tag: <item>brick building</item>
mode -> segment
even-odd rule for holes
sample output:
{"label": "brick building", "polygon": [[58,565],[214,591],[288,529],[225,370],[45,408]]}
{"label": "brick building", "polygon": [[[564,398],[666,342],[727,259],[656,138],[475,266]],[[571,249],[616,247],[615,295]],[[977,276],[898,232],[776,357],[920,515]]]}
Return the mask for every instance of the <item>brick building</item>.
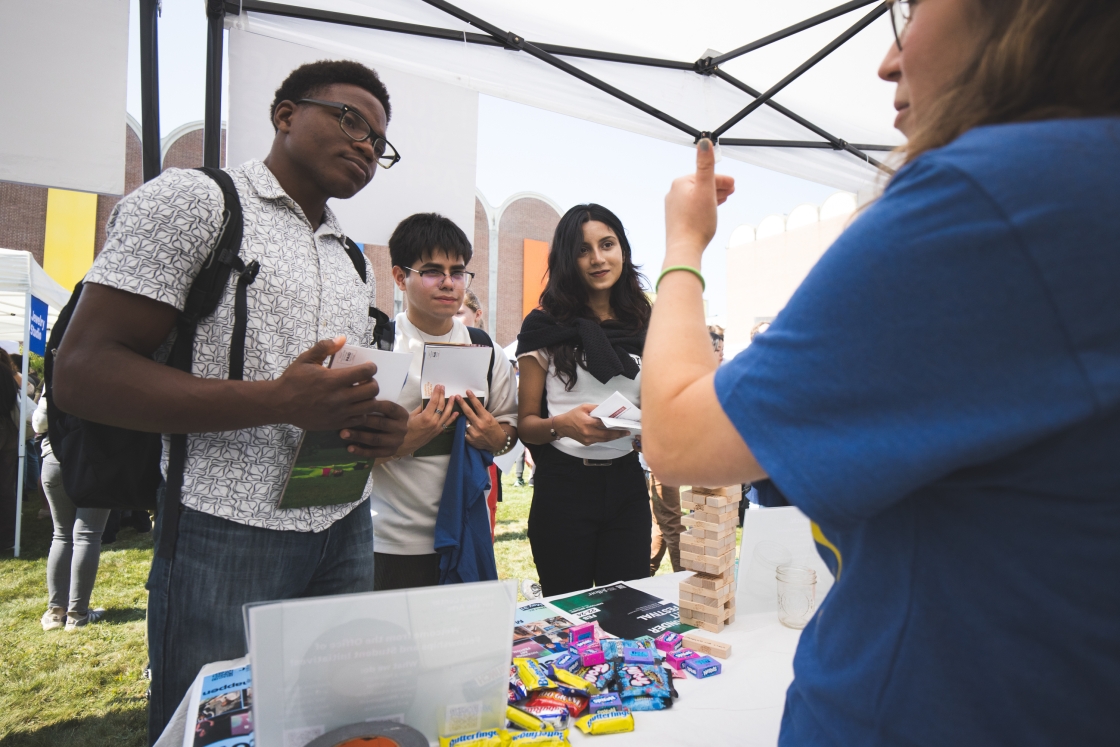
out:
{"label": "brick building", "polygon": [[[515,340],[525,313],[534,308],[543,286],[548,247],[562,210],[546,196],[519,192],[495,208],[479,193],[475,200],[474,255],[469,268],[477,274],[471,287],[482,301],[486,326],[499,345],[506,346]],[[55,280],[68,288],[80,279],[104,245],[107,219],[121,197],[106,195],[94,195],[0,181],[0,247],[30,252]],[[199,121],[180,126],[162,140],[161,155],[163,168],[193,168],[203,164],[203,123]],[[361,244],[371,262],[377,282],[379,307],[388,312],[401,309],[401,299],[392,279],[388,248],[373,244]],[[124,135],[126,139],[126,194],[142,184],[141,127],[132,117],[128,117]],[[222,166],[224,162],[225,134],[223,130]]]}

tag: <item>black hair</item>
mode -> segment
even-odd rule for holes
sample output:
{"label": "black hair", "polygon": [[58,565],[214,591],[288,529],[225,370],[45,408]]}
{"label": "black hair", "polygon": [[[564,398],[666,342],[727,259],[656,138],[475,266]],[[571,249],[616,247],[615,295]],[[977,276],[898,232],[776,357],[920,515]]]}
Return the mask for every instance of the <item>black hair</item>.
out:
{"label": "black hair", "polygon": [[[647,329],[652,309],[646,290],[648,282],[633,262],[631,248],[623,226],[615,214],[601,205],[591,203],[574,206],[562,216],[555,230],[548,258],[548,280],[539,300],[541,308],[561,324],[571,323],[580,318],[600,322],[590,307],[588,290],[578,265],[578,258],[584,242],[583,225],[596,220],[607,225],[618,239],[623,255],[622,271],[610,294],[610,305],[616,320],[602,323],[639,334]],[[575,345],[569,343],[548,347],[559,377],[569,391],[574,387],[577,374],[577,353]]]}
{"label": "black hair", "polygon": [[291,72],[276,91],[270,109],[270,118],[276,130],[275,113],[279,104],[284,101],[296,102],[304,98],[312,97],[323,88],[336,84],[348,84],[357,86],[367,91],[379,101],[384,109],[387,123],[391,116],[391,110],[388,92],[375,71],[357,62],[346,60],[321,60],[316,62],[304,64]]}
{"label": "black hair", "polygon": [[14,369],[19,374],[22,370],[23,358],[22,354],[18,353],[10,354],[10,358]]}
{"label": "black hair", "polygon": [[0,424],[0,431],[11,431],[14,427],[17,432],[19,427],[13,425],[12,420],[7,414],[11,412],[17,401],[18,387],[15,378],[15,373],[0,368],[0,409],[2,424]]}
{"label": "black hair", "polygon": [[441,250],[451,257],[460,257],[464,265],[469,264],[473,254],[471,244],[463,230],[451,220],[437,213],[418,213],[401,220],[388,241],[392,266],[409,267],[426,257],[430,257],[436,250]]}

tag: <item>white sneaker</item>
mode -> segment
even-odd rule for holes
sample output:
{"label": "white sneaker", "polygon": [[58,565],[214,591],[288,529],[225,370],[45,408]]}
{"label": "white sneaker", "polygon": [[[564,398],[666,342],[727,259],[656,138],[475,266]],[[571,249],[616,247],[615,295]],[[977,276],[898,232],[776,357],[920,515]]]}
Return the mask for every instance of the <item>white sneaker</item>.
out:
{"label": "white sneaker", "polygon": [[41,619],[42,627],[44,631],[48,631],[61,628],[66,625],[67,617],[65,609],[61,607],[50,607],[44,614]]}
{"label": "white sneaker", "polygon": [[520,582],[520,589],[522,596],[527,600],[542,598],[542,592],[540,584],[530,579],[525,579]]}
{"label": "white sneaker", "polygon": [[67,613],[65,626],[67,631],[73,631],[88,624],[99,621],[105,615],[105,610],[100,608],[88,610],[86,615],[82,616],[76,615],[72,612]]}

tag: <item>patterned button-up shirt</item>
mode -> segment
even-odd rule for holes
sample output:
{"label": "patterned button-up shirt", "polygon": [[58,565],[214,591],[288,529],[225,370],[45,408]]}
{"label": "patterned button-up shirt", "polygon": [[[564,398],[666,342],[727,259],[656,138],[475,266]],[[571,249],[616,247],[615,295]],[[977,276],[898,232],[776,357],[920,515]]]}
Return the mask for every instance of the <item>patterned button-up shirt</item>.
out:
{"label": "patterned button-up shirt", "polygon": [[[317,231],[263,163],[253,161],[229,170],[239,194],[244,217],[244,235],[239,256],[247,263],[257,259],[262,269],[248,289],[248,318],[243,379],[257,381],[276,379],[295,358],[319,340],[344,334],[352,344],[369,345],[373,330],[368,308],[375,303],[374,277],[367,259],[364,284],[345,249],[344,234],[328,208]],[[191,284],[222,231],[223,197],[217,183],[199,171],[170,169],[119,202],[108,222],[106,243],[85,280],[149,298],[182,310]],[[189,437],[182,501],[189,508],[251,526],[280,530],[321,531],[349,513],[358,503],[284,510],[277,508],[302,431],[294,425],[279,424],[226,432],[193,434]],[[199,324],[193,354],[193,374],[205,378],[227,378],[229,350],[234,319],[234,274],[216,313]],[[165,436],[164,471],[170,444]]]}

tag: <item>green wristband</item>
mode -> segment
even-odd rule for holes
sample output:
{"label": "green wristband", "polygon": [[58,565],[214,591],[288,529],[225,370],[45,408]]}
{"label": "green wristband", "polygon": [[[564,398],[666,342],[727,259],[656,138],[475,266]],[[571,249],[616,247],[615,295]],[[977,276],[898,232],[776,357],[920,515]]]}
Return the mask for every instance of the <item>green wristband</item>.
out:
{"label": "green wristband", "polygon": [[676,265],[664,269],[661,273],[655,285],[655,293],[658,292],[659,285],[663,278],[668,274],[675,271],[686,271],[692,273],[701,281],[702,291],[706,290],[706,285],[703,277],[700,271],[694,267],[683,265]]}

